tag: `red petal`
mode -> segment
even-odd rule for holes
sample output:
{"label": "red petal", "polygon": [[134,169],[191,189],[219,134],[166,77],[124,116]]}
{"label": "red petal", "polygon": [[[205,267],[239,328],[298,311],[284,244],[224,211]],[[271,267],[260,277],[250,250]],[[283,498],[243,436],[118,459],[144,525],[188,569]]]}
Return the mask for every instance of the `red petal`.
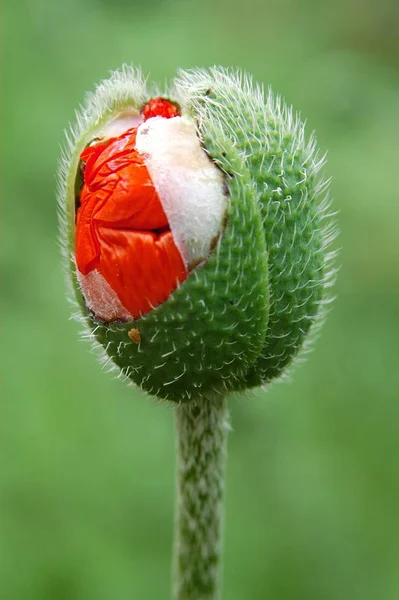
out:
{"label": "red petal", "polygon": [[157,97],[150,100],[142,110],[142,114],[145,121],[150,118],[157,116],[161,116],[167,118],[171,118],[179,116],[179,112],[176,106],[169,101],[161,97]]}
{"label": "red petal", "polygon": [[100,206],[95,215],[95,220],[108,224],[112,223],[114,227],[150,230],[168,227],[168,222],[158,196],[146,167],[143,163],[133,162],[116,173],[116,183],[107,203]]}
{"label": "red petal", "polygon": [[151,232],[141,232],[126,230],[117,230],[100,227],[97,233],[101,239],[101,254],[98,269],[114,290],[125,308],[135,317],[147,312],[167,299],[176,286],[186,278],[187,274],[179,252],[175,245],[170,231],[158,235]]}
{"label": "red petal", "polygon": [[[187,272],[179,251],[176,246],[160,201],[142,157],[135,149],[136,129],[131,129],[120,136],[87,148],[81,153],[81,158],[86,163],[76,226],[76,261],[79,270],[84,276],[96,268],[117,295],[123,306],[136,318],[167,299],[179,283],[187,277]],[[165,102],[155,98],[157,107],[163,110]]]}

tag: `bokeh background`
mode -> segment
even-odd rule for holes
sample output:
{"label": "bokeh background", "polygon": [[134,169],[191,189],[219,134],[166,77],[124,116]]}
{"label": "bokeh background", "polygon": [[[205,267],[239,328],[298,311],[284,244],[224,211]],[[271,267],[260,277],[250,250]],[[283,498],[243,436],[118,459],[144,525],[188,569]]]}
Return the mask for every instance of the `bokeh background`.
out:
{"label": "bokeh background", "polygon": [[123,62],[141,64],[145,73],[161,83],[173,77],[176,68],[220,64],[242,67],[281,94],[307,117],[308,131],[316,129],[321,147],[329,151],[328,170],[340,222],[341,269],[337,287],[337,300],[311,359],[295,373],[293,381],[230,403],[234,430],[230,435],[225,527],[224,600],[396,600],[399,596],[399,302],[399,193],[398,189],[399,87],[399,4],[393,0],[337,0],[328,3],[315,0],[204,0],[200,1],[146,0],[5,0],[1,34],[6,44],[2,65],[3,224],[1,305],[2,435],[1,513],[3,546],[1,587],[3,600],[140,600],[169,598],[174,500],[174,424],[171,409],[153,404],[140,393],[103,373],[87,345],[79,340],[77,323],[70,321],[57,245],[55,174],[63,132],[87,89]]}

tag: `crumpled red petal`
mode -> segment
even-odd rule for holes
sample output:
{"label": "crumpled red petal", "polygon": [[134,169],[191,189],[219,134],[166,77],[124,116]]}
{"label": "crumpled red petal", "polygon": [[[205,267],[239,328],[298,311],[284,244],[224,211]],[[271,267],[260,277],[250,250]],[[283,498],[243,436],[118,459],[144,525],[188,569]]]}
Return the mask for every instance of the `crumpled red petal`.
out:
{"label": "crumpled red petal", "polygon": [[167,100],[161,97],[157,97],[150,100],[143,109],[142,113],[144,121],[151,117],[160,116],[167,118],[171,118],[179,115],[179,112],[176,106]]}
{"label": "crumpled red petal", "polygon": [[[76,264],[81,274],[86,275],[95,269],[102,275],[119,298],[123,306],[136,318],[165,301],[173,291],[187,276],[187,271],[179,251],[174,242],[165,213],[142,156],[135,150],[136,128],[131,128],[122,135],[88,147],[81,153],[81,160],[85,162],[83,186],[81,192],[76,225]],[[146,119],[159,109],[163,116],[170,114],[170,118],[178,114],[175,106],[162,99],[154,99],[142,111]]]}

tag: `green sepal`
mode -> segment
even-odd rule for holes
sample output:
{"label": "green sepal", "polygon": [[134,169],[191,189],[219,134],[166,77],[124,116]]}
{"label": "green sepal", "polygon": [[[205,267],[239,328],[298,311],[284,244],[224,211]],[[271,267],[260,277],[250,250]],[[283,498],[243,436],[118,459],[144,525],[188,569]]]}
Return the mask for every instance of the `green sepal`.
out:
{"label": "green sepal", "polygon": [[270,296],[269,320],[265,342],[259,357],[243,378],[242,388],[261,385],[281,375],[304,344],[310,329],[324,316],[321,308],[332,273],[329,268],[330,256],[325,253],[329,235],[334,237],[335,229],[322,227],[326,203],[320,205],[320,197],[327,187],[317,174],[325,160],[317,155],[314,138],[307,143],[304,136],[304,124],[284,105],[270,94],[266,100],[260,87],[254,86],[250,78],[237,72],[216,68],[208,70],[182,71],[174,84],[179,97],[184,98],[186,109],[197,116],[205,147],[213,149],[214,142],[213,131],[215,122],[227,134],[243,157],[257,191],[257,200],[262,216],[264,236],[268,256]]}

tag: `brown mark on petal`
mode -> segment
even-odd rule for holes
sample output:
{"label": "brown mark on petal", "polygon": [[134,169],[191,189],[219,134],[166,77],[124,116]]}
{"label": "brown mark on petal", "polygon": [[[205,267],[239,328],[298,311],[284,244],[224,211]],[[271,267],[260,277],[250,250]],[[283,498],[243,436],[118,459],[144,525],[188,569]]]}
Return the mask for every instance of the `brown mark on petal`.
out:
{"label": "brown mark on petal", "polygon": [[85,147],[90,147],[96,145],[97,143],[101,143],[105,140],[104,136],[96,136],[87,143]]}
{"label": "brown mark on petal", "polygon": [[83,161],[79,161],[78,167],[76,175],[74,187],[75,209],[75,222],[76,220],[76,214],[78,209],[80,205],[80,196],[83,185],[84,177],[84,170],[85,164]]}
{"label": "brown mark on petal", "polygon": [[197,268],[207,263],[207,259],[202,257],[192,261],[188,266],[188,269],[189,273],[190,273]]}
{"label": "brown mark on petal", "polygon": [[129,337],[134,343],[139,344],[141,341],[141,336],[139,331],[137,328],[133,328],[127,332]]}

